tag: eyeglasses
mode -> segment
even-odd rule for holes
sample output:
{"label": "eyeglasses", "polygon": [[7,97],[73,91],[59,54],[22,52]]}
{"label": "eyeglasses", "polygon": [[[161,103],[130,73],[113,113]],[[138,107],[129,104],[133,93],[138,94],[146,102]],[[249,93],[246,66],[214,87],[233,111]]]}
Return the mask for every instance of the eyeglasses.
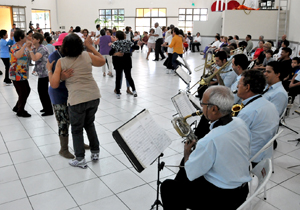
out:
{"label": "eyeglasses", "polygon": [[203,103],[201,99],[200,104],[200,106],[203,107],[204,105],[211,106],[216,106],[219,107],[217,105],[210,103]]}

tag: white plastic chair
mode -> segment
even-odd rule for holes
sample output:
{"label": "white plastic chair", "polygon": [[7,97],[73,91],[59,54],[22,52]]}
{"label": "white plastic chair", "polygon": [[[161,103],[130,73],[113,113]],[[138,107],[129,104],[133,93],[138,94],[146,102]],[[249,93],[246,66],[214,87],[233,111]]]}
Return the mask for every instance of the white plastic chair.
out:
{"label": "white plastic chair", "polygon": [[[254,169],[249,172],[254,175],[258,178],[258,183],[256,188],[253,194],[236,210],[240,210],[250,203],[250,209],[252,209],[252,205],[251,202],[262,189],[264,188],[264,198],[266,201],[266,185],[270,178],[272,173],[272,163],[271,159],[268,158],[263,160],[257,165],[256,165]],[[250,184],[251,186],[251,181]]]}
{"label": "white plastic chair", "polygon": [[[273,143],[283,131],[284,130],[278,130],[277,134],[263,147],[250,159],[250,170],[252,169],[252,165],[251,162],[263,152],[267,150],[274,145],[273,144]],[[273,160],[273,152],[272,154],[272,165],[273,171],[274,173]]]}

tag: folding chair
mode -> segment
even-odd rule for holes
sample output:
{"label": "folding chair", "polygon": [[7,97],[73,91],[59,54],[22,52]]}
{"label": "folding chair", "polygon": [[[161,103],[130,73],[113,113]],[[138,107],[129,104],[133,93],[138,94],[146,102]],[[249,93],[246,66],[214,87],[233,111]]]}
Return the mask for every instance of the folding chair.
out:
{"label": "folding chair", "polygon": [[[272,162],[270,158],[262,160],[258,165],[256,165],[254,169],[249,172],[254,175],[258,178],[258,184],[253,194],[236,210],[240,210],[250,203],[250,209],[252,209],[252,205],[251,202],[262,189],[264,188],[264,198],[266,201],[266,185],[270,178],[272,173]],[[250,184],[251,186],[251,181]]]}
{"label": "folding chair", "polygon": [[[271,147],[272,147],[273,143],[283,131],[284,130],[278,130],[277,134],[263,147],[250,159],[250,170],[252,169],[252,165],[251,162],[263,152],[267,150]],[[273,154],[272,152],[272,158],[271,156],[272,163],[273,172],[272,170],[273,174],[274,173],[273,160]]]}

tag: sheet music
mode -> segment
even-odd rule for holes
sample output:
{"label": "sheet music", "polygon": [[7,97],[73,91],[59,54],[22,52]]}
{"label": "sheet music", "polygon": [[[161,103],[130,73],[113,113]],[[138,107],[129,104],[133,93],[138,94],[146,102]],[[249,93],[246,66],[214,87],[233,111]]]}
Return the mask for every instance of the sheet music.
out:
{"label": "sheet music", "polygon": [[193,106],[197,106],[195,108],[198,110],[202,110],[199,99],[198,99],[191,94],[188,94],[188,97],[190,101],[195,105]]}
{"label": "sheet music", "polygon": [[[188,97],[186,92],[182,92],[172,98],[173,103],[177,111],[181,117],[184,117],[193,113],[197,111],[196,109],[191,102]],[[199,120],[199,116],[195,116],[187,119],[187,123],[190,124],[196,120]]]}
{"label": "sheet music", "polygon": [[186,73],[186,71],[185,71],[179,66],[175,71],[187,85],[188,84],[191,82],[191,76]]}
{"label": "sheet music", "polygon": [[135,156],[139,161],[144,168],[148,167],[172,142],[171,140],[165,133],[156,123],[150,114],[148,110],[146,110],[134,118],[119,129],[118,130],[120,134],[123,138],[128,146]]}

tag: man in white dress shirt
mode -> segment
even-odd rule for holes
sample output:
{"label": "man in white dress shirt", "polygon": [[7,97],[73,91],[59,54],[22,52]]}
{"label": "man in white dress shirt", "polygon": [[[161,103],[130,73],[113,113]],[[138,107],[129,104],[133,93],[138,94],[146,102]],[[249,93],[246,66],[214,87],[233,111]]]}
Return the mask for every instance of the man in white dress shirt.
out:
{"label": "man in white dress shirt", "polygon": [[196,46],[198,51],[200,52],[200,49],[199,48],[201,44],[201,37],[199,32],[197,32],[196,37],[193,38],[193,42],[191,44],[192,52],[195,52],[195,46]]}
{"label": "man in white dress shirt", "polygon": [[159,53],[161,56],[162,61],[164,59],[165,59],[164,53],[162,51],[161,46],[163,43],[163,39],[162,32],[161,28],[160,28],[158,23],[155,23],[155,30],[154,34],[150,34],[149,36],[154,36],[156,37],[155,54],[155,59],[152,61],[159,61]]}
{"label": "man in white dress shirt", "polygon": [[[249,172],[250,140],[250,134],[247,126],[240,118],[231,118],[231,109],[234,99],[233,95],[228,87],[220,86],[215,86],[207,89],[202,100],[201,105],[203,108],[204,117],[210,121],[210,132],[196,143],[195,139],[192,143],[186,143],[184,149],[184,168],[177,175],[174,180],[169,179],[163,182],[161,186],[161,194],[164,210],[186,210],[187,208],[194,209],[237,209],[246,199],[248,192],[248,183],[251,179]],[[196,146],[194,150],[191,149]]]}

